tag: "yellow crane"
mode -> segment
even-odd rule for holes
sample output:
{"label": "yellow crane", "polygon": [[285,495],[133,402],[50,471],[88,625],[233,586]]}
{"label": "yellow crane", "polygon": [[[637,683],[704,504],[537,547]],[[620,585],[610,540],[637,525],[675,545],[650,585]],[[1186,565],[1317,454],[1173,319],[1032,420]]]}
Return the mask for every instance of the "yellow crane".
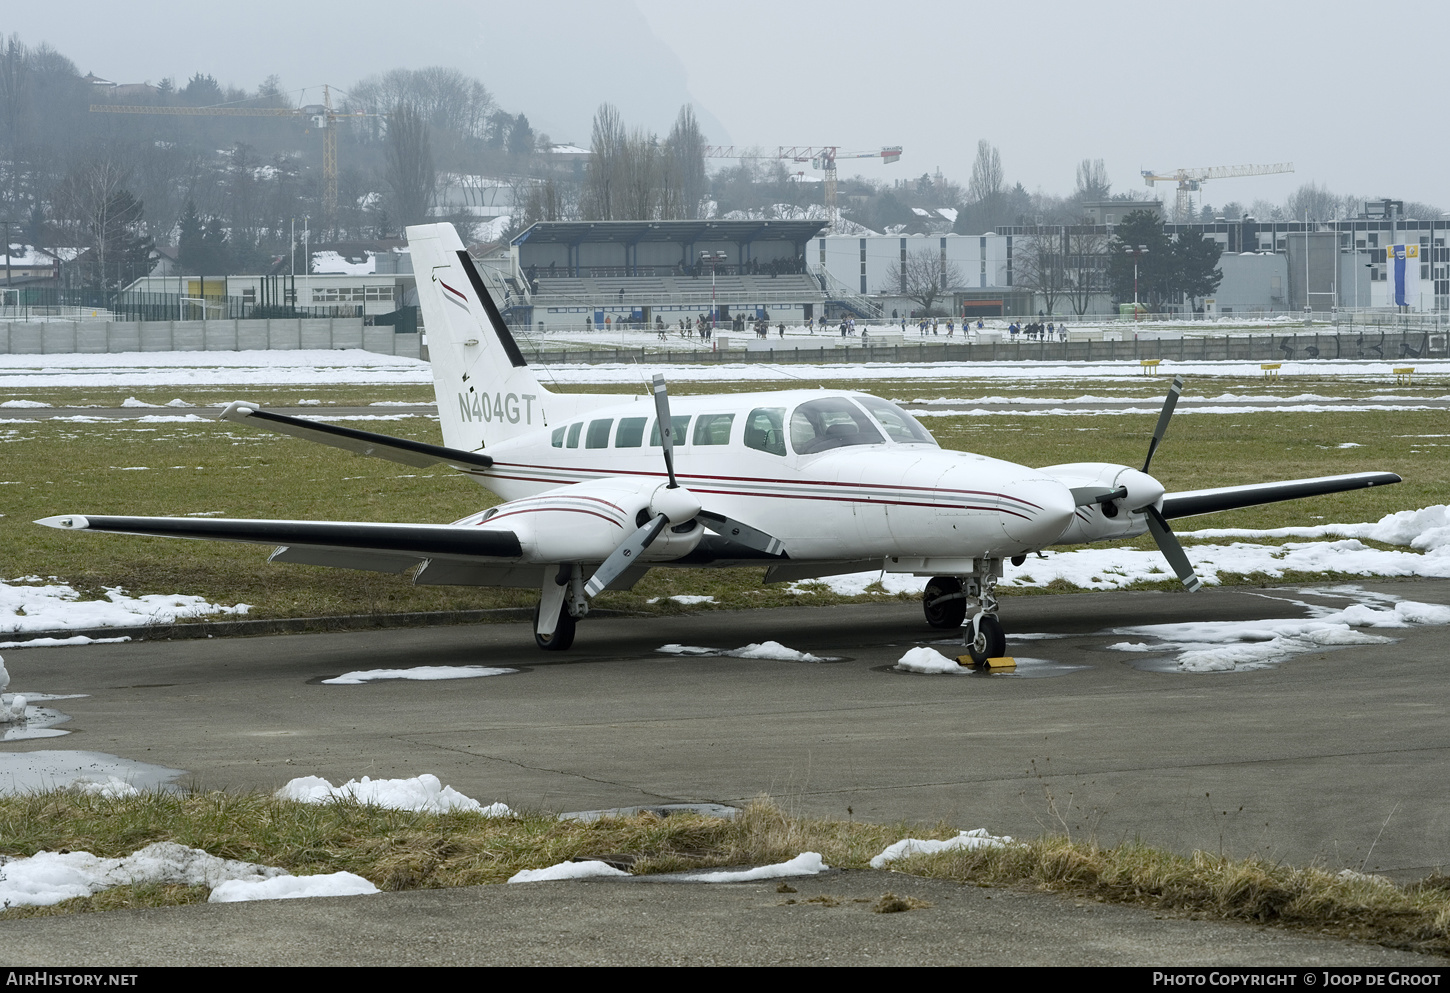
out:
{"label": "yellow crane", "polygon": [[308,118],[312,127],[322,131],[323,139],[324,214],[327,219],[335,218],[338,195],[337,138],[338,123],[341,119],[380,116],[366,113],[340,113],[332,109],[329,86],[324,85],[324,102],[320,105],[309,105],[297,108],[275,107],[268,108],[242,107],[162,107],[113,104],[92,104],[89,108],[90,112],[106,113],[186,116],[220,116]]}
{"label": "yellow crane", "polygon": [[1187,222],[1192,206],[1191,193],[1198,191],[1203,183],[1214,179],[1233,178],[1295,172],[1293,162],[1265,165],[1247,165],[1192,168],[1181,168],[1168,175],[1160,175],[1146,169],[1141,172],[1147,186],[1152,187],[1159,181],[1178,183],[1175,209],[1175,220],[1180,223]]}

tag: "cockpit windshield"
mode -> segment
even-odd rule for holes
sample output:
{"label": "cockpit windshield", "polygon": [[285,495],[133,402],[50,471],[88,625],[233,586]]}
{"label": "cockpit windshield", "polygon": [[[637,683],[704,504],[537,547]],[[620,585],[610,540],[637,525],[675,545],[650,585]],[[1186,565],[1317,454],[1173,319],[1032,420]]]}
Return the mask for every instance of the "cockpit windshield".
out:
{"label": "cockpit windshield", "polygon": [[910,414],[894,403],[874,396],[856,396],[855,399],[871,413],[884,429],[891,440],[899,444],[925,444],[940,447],[930,433]]}
{"label": "cockpit windshield", "polygon": [[791,417],[790,430],[791,447],[799,455],[812,454],[840,447],[885,443],[885,439],[880,430],[863,411],[844,397],[829,397],[804,403],[797,407]]}

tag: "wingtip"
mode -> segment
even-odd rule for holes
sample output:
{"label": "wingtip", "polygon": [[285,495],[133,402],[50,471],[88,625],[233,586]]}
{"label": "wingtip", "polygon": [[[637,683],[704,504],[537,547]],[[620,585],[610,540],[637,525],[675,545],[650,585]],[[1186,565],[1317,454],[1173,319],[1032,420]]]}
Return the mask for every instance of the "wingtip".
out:
{"label": "wingtip", "polygon": [[219,416],[220,419],[237,420],[247,417],[256,412],[260,405],[253,402],[237,400],[230,403],[222,410]]}
{"label": "wingtip", "polygon": [[60,529],[86,529],[90,526],[88,519],[81,515],[58,515],[37,520],[33,523]]}

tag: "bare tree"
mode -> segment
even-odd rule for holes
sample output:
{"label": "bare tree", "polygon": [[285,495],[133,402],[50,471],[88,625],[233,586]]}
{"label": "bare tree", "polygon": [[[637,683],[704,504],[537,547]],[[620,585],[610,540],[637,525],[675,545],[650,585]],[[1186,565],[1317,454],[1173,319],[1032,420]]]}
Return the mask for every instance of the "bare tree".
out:
{"label": "bare tree", "polygon": [[622,194],[621,162],[627,137],[619,112],[613,105],[606,103],[600,106],[594,117],[592,130],[591,153],[586,172],[583,210],[584,218],[592,220],[616,220],[617,200]]}
{"label": "bare tree", "polygon": [[145,235],[144,206],[125,188],[129,172],[112,158],[95,158],[73,171],[61,186],[56,198],[60,212],[71,224],[78,243],[90,249],[85,264],[85,280],[97,287],[116,287],[144,274],[153,241]]}
{"label": "bare tree", "polygon": [[987,226],[995,226],[999,221],[1006,190],[1004,173],[999,151],[984,139],[979,141],[968,188],[968,198],[982,216]]}
{"label": "bare tree", "polygon": [[699,217],[702,202],[708,188],[704,162],[706,140],[690,105],[685,105],[681,109],[666,141],[667,157],[670,161],[666,176],[672,188],[677,190],[678,207],[667,210],[666,217],[695,219]]}
{"label": "bare tree", "polygon": [[399,104],[388,116],[387,168],[386,179],[393,192],[394,215],[400,226],[420,223],[426,220],[435,196],[437,176],[431,151],[427,124],[418,109],[410,104]]}
{"label": "bare tree", "polygon": [[1106,254],[1109,238],[1105,229],[1088,224],[1085,219],[1082,223],[1068,228],[1066,237],[1065,282],[1064,292],[1075,314],[1080,317],[1086,313],[1093,296],[1106,291]]}
{"label": "bare tree", "polygon": [[1074,196],[1080,202],[1103,200],[1110,195],[1111,185],[1103,159],[1085,159],[1078,164],[1076,171],[1076,187]]}
{"label": "bare tree", "polygon": [[903,270],[902,291],[903,295],[919,304],[923,314],[930,315],[936,302],[953,286],[959,285],[963,278],[959,267],[947,259],[943,250],[936,247],[925,247],[908,255]]}
{"label": "bare tree", "polygon": [[1014,284],[1030,289],[1042,297],[1047,315],[1053,314],[1056,301],[1066,290],[1067,278],[1065,233],[1061,227],[1034,228],[1027,236],[1014,239],[1013,258]]}

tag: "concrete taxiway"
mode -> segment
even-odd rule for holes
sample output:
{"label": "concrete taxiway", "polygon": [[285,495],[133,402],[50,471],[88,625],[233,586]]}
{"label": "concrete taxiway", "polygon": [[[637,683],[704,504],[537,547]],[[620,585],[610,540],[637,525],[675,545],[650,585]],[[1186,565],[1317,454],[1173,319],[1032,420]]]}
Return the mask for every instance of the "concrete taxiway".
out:
{"label": "concrete taxiway", "polygon": [[[1015,675],[909,675],[891,669],[907,648],[939,639],[910,603],[586,620],[571,653],[540,654],[523,623],[5,650],[13,690],[88,695],[49,704],[71,716],[68,737],[0,743],[0,762],[41,750],[84,750],[184,771],[175,781],[191,788],[274,789],[297,775],[399,777],[429,772],[480,801],[556,811],[693,801],[739,804],[765,793],[796,814],[932,822],[1021,836],[1064,830],[1107,843],[1136,838],[1178,851],[1199,849],[1417,878],[1450,863],[1450,682],[1444,675],[1446,627],[1384,629],[1395,643],[1315,651],[1259,671],[1188,674],[1135,668],[1136,657],[1107,647],[1125,638],[1111,629],[1131,624],[1305,616],[1293,601],[1346,603],[1296,590],[1234,588],[1182,593],[1111,593],[1003,598],[1010,652],[1044,661]],[[552,885],[530,913],[549,928],[565,928],[560,900],[596,923],[578,929],[604,943],[608,908],[631,904],[621,892]],[[1129,927],[1107,962],[1306,961],[1304,949],[1233,954],[1234,941],[1179,959]],[[441,682],[321,683],[345,671],[426,665],[502,665],[515,674]],[[729,649],[769,639],[836,661],[809,663],[661,654],[667,643]],[[696,900],[714,928],[737,902],[759,921],[775,921],[775,893],[756,888]],[[379,907],[451,900],[486,917],[520,896],[393,894]],[[936,961],[1090,961],[1041,952],[1052,943],[1038,934],[1033,942],[998,945],[1002,957],[944,957]],[[1450,580],[1364,583],[1404,599],[1450,604]],[[0,946],[17,952],[46,942],[37,921],[5,924]],[[555,961],[532,939],[486,961]],[[675,961],[693,946],[665,943],[640,961]],[[790,947],[762,940],[760,961],[788,961]],[[861,882],[864,891],[909,888],[901,876]],[[823,917],[801,922],[801,939],[836,928]],[[1134,910],[1143,929],[1168,927]],[[823,881],[810,892],[830,893],[845,883]],[[1013,642],[1022,633],[1065,636]]]}

